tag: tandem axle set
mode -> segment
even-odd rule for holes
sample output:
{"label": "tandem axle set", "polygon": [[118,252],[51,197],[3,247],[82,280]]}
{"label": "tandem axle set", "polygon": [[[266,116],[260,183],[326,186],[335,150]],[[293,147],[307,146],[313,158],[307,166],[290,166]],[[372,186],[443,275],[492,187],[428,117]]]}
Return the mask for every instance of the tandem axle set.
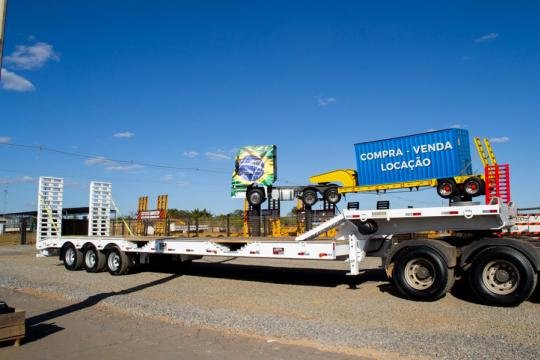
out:
{"label": "tandem axle set", "polygon": [[[381,257],[387,274],[398,291],[406,298],[428,301],[435,300],[445,295],[452,287],[457,277],[467,277],[470,287],[483,302],[504,306],[513,306],[525,301],[535,289],[540,265],[540,243],[525,239],[507,238],[496,236],[515,224],[516,211],[512,204],[507,205],[494,200],[490,205],[470,205],[445,207],[374,210],[345,210],[340,214],[295,238],[274,239],[258,238],[227,238],[199,239],[172,237],[110,237],[110,212],[112,201],[112,187],[110,183],[90,182],[88,236],[62,236],[63,178],[41,177],[39,183],[37,231],[36,247],[40,254],[46,256],[59,255],[67,270],[85,269],[89,272],[109,271],[112,275],[122,275],[138,264],[165,257],[181,262],[186,262],[206,256],[326,260],[346,260],[349,265],[349,275],[358,275],[360,262],[367,256]],[[395,235],[424,232],[426,231],[451,231],[454,235],[440,239],[421,239],[397,241]],[[319,236],[331,229],[337,229],[335,238],[319,240]]]}

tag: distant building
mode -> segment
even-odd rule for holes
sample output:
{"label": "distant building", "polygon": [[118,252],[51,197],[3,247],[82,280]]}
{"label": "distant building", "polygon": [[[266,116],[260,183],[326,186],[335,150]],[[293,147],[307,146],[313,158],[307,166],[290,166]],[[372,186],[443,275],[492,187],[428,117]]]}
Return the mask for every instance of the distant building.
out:
{"label": "distant building", "polygon": [[[87,235],[88,223],[89,207],[77,207],[75,208],[64,208],[62,211],[62,224],[62,235]],[[28,211],[26,212],[20,212],[0,214],[0,223],[1,224],[0,234],[10,232],[20,232],[20,226],[22,218],[26,219],[27,231],[33,231],[36,229],[37,211]],[[111,209],[111,218],[116,218],[116,212]]]}

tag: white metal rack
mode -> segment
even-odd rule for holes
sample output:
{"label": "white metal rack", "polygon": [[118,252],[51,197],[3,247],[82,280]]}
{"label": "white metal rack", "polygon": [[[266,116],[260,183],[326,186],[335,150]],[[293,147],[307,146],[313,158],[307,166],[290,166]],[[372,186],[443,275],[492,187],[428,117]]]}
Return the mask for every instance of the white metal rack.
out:
{"label": "white metal rack", "polygon": [[93,181],[90,184],[89,210],[88,223],[88,236],[109,236],[110,232],[110,216],[112,193],[112,184],[110,183]]}
{"label": "white metal rack", "polygon": [[38,211],[37,226],[36,243],[39,248],[45,241],[57,239],[61,238],[63,200],[63,179],[51,177],[40,177],[39,181],[38,200]]}

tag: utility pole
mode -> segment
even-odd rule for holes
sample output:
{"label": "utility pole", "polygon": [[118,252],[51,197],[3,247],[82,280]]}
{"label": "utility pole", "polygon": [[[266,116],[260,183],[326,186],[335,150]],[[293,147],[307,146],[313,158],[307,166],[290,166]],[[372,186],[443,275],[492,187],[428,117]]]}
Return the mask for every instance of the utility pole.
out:
{"label": "utility pole", "polygon": [[7,0],[0,0],[0,80],[1,80],[2,58],[3,49],[4,41],[4,34],[6,18],[7,8]]}

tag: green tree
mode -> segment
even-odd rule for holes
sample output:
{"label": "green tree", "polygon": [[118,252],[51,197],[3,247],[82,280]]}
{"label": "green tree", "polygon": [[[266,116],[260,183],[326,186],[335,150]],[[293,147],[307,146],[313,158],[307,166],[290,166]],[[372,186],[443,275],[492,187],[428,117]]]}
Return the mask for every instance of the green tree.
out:
{"label": "green tree", "polygon": [[172,219],[181,219],[190,217],[190,212],[185,210],[173,209],[168,209],[168,217]]}
{"label": "green tree", "polygon": [[206,209],[205,208],[201,210],[201,209],[196,208],[190,212],[190,217],[194,219],[205,218],[209,218],[213,217],[213,214]]}

